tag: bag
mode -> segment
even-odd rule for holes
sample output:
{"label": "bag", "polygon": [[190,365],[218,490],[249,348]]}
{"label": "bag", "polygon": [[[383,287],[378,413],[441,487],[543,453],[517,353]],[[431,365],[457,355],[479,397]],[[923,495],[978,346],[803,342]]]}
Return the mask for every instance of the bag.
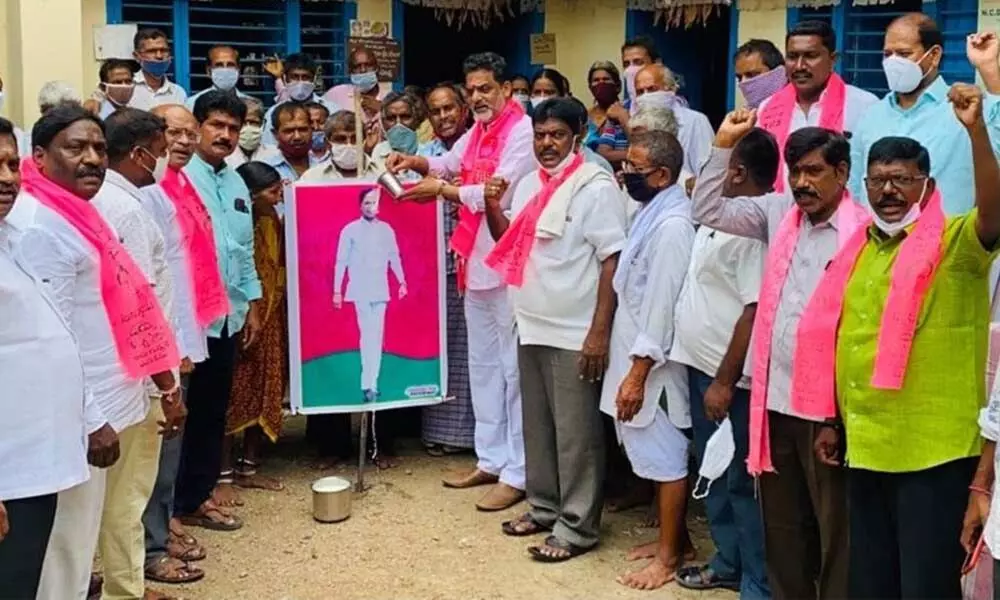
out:
{"label": "bag", "polygon": [[[731,422],[728,416],[721,423],[718,428],[707,441],[703,458],[698,477],[692,493],[693,499],[703,499],[708,495],[713,482],[723,476],[728,469],[735,455],[735,444]],[[708,481],[703,493],[699,493],[699,486],[702,480]]]}
{"label": "bag", "polygon": [[994,560],[984,542],[985,536],[981,535],[971,554],[967,557],[962,570],[961,584],[963,600],[990,600],[994,599],[993,590],[993,584]]}

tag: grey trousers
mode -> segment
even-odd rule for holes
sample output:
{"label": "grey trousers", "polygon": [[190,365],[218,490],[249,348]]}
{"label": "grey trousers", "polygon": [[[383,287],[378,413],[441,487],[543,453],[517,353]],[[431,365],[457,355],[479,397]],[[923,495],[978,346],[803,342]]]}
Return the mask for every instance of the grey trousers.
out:
{"label": "grey trousers", "polygon": [[580,353],[546,346],[522,345],[518,349],[526,466],[526,492],[532,518],[541,525],[552,528],[554,535],[561,540],[583,547],[592,547],[598,542],[603,499],[603,487],[605,472],[605,450],[600,410],[600,384],[580,380],[578,366]]}
{"label": "grey trousers", "polygon": [[[157,476],[151,496],[143,515],[142,520],[145,533],[146,565],[148,567],[154,564],[167,554],[167,546],[169,531],[169,522],[174,512],[174,487],[178,472],[181,455],[183,436],[179,436],[173,439],[162,441]],[[182,392],[187,402],[186,393],[188,376],[182,376]]]}

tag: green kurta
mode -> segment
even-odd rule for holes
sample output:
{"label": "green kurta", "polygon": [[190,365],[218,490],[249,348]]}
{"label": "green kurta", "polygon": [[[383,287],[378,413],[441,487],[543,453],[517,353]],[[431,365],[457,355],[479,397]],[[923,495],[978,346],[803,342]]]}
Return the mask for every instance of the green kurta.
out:
{"label": "green kurta", "polygon": [[947,219],[943,236],[942,259],[921,308],[902,390],[876,390],[870,385],[881,318],[889,290],[892,269],[905,235],[886,239],[872,229],[847,285],[836,347],[836,381],[838,402],[847,436],[847,461],[850,467],[883,472],[906,472],[926,469],[958,459],[981,454],[978,413],[985,400],[985,371],[990,314],[988,280],[990,266],[997,253],[984,249],[976,234],[977,210],[964,215]]}

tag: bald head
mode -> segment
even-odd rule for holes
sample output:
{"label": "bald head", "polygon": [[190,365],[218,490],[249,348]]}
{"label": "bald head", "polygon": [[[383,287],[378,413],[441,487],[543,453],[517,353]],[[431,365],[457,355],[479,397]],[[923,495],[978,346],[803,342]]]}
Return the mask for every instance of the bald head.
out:
{"label": "bald head", "polygon": [[178,104],[168,104],[155,107],[150,111],[155,115],[163,119],[166,124],[165,138],[166,138],[169,163],[170,168],[178,170],[187,165],[191,158],[199,138],[199,124],[191,112],[183,106]]}
{"label": "bald head", "polygon": [[919,65],[924,76],[920,86],[912,93],[917,93],[936,79],[942,57],[944,40],[936,22],[924,13],[908,13],[893,20],[887,29],[883,49],[885,56],[895,56],[915,62]]}
{"label": "bald head", "polygon": [[649,92],[662,91],[674,92],[678,88],[674,75],[670,69],[663,64],[655,63],[646,66],[639,70],[636,75],[635,82],[636,95],[641,96]]}

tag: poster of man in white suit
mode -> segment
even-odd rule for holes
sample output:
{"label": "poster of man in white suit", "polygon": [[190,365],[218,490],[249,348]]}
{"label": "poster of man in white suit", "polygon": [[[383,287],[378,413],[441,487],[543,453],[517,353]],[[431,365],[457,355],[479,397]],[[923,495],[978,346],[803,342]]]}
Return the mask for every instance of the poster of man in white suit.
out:
{"label": "poster of man in white suit", "polygon": [[[404,298],[408,292],[395,231],[385,222],[378,219],[381,189],[377,187],[360,193],[360,218],[346,225],[341,233],[336,253],[333,302],[336,309],[340,309],[345,301],[353,304],[360,334],[359,346],[361,358],[360,388],[365,402],[375,402],[379,396],[378,381],[382,358],[386,309],[390,299],[388,278],[390,269],[399,284],[398,299]],[[348,279],[346,294],[342,293],[345,273]]]}

